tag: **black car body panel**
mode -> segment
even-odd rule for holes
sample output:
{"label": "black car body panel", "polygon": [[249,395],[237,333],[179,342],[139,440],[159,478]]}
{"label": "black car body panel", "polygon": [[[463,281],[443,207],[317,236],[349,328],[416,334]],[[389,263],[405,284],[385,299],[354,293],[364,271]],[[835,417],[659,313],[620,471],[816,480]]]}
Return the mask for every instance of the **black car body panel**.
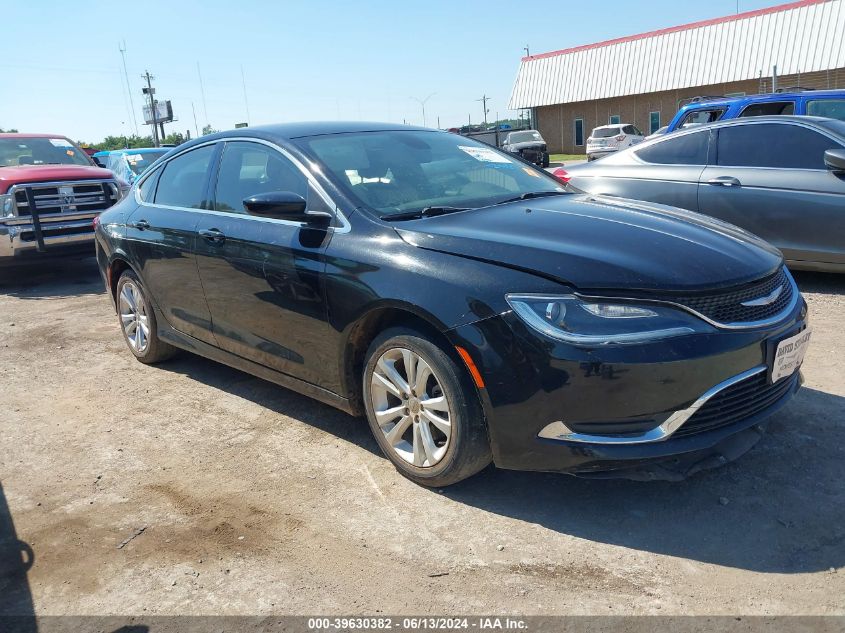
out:
{"label": "black car body panel", "polygon": [[[368,342],[384,323],[411,322],[446,344],[466,350],[484,378],[477,391],[487,422],[495,463],[501,467],[583,473],[614,469],[694,451],[707,451],[776,410],[776,406],[724,428],[650,444],[592,446],[539,438],[538,431],[563,415],[587,424],[608,419],[642,425],[644,419],[681,409],[723,380],[769,363],[773,343],[806,327],[806,306],[799,296],[773,325],[737,330],[705,329],[698,333],[637,345],[576,345],[551,338],[532,328],[512,311],[506,293],[546,295],[599,292],[606,296],[649,296],[655,293],[714,293],[769,277],[783,265],[778,251],[734,226],[656,205],[578,195],[561,195],[400,222],[386,222],[354,202],[296,138],[352,132],[418,129],[387,125],[331,123],[248,128],[200,138],[174,150],[145,176],[152,183],[169,161],[203,145],[239,140],[268,143],[302,166],[312,186],[333,203],[331,222],[285,222],[210,210],[217,167],[210,168],[202,208],[178,209],[142,201],[143,177],[124,201],[102,214],[96,233],[98,262],[107,286],[113,293],[117,275],[127,267],[135,271],[151,295],[163,340],[299,391],[352,413],[361,413],[361,362]],[[776,402],[781,407],[798,384]],[[226,238],[216,242],[215,229]]]}

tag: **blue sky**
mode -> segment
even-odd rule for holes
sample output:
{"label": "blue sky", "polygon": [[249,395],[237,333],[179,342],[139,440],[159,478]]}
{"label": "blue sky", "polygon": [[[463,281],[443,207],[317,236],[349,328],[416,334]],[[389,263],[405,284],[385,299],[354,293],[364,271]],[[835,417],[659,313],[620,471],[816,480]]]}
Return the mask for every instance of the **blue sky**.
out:
{"label": "blue sky", "polygon": [[[200,129],[206,123],[224,130],[247,118],[241,72],[243,66],[251,124],[320,119],[356,119],[422,123],[421,106],[410,97],[422,99],[435,92],[426,105],[427,125],[449,126],[482,119],[481,95],[489,95],[490,118],[508,115],[507,102],[525,44],[538,53],[735,13],[737,0],[691,3],[674,0],[613,1],[609,0],[522,2],[459,0],[367,0],[363,2],[271,0],[102,2],[75,0],[5,1],[0,53],[0,127],[35,132],[54,132],[94,143],[107,135],[134,132],[123,76],[119,44],[126,41],[126,62],[140,132],[150,133],[140,120],[142,73],[148,69],[155,77],[157,96],[171,99],[178,122],[166,126],[166,131],[195,131],[192,103]],[[741,12],[774,5],[778,2],[739,0]],[[200,63],[205,91],[204,107],[196,64]]]}

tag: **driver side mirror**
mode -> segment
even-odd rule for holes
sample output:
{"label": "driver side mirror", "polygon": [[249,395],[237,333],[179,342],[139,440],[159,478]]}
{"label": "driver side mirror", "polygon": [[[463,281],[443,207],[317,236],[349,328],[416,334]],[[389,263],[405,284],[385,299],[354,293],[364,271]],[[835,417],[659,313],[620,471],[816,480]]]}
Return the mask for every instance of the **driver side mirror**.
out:
{"label": "driver side mirror", "polygon": [[824,159],[825,163],[829,170],[836,172],[845,172],[845,149],[831,149],[824,152]]}
{"label": "driver side mirror", "polygon": [[331,218],[331,214],[321,211],[306,211],[307,204],[305,198],[296,193],[288,191],[275,191],[251,196],[243,200],[244,207],[250,215],[269,218],[305,222],[313,221],[318,218],[325,219]]}

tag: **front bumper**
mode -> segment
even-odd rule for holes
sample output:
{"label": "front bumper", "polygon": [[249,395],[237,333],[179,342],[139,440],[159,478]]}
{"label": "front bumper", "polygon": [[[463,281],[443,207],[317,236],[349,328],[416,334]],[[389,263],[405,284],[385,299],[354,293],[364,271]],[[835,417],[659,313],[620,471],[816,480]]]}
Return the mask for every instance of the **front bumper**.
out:
{"label": "front bumper", "polygon": [[[708,424],[683,429],[705,403],[744,379],[765,380],[774,342],[805,328],[805,306],[801,300],[791,315],[776,326],[764,329],[693,335],[646,344],[580,348],[546,338],[525,325],[514,313],[507,313],[451,330],[452,342],[469,350],[486,386],[479,391],[487,420],[494,461],[498,467],[522,470],[555,471],[590,476],[614,473],[620,477],[662,463],[661,471],[667,471],[666,464],[682,461],[694,464],[720,453],[718,447],[746,430],[758,427],[766,418],[788,402],[801,385],[798,373],[777,383],[777,391],[748,407],[745,415],[730,417],[727,424],[719,424],[718,413],[709,412]],[[670,432],[657,428],[669,422]]]}
{"label": "front bumper", "polygon": [[88,213],[66,214],[60,217],[42,216],[40,220],[40,229],[42,246],[40,247],[35,227],[30,218],[13,218],[0,220],[0,265],[17,263],[54,256],[58,257],[80,255],[93,255],[94,232],[93,221],[97,214]]}

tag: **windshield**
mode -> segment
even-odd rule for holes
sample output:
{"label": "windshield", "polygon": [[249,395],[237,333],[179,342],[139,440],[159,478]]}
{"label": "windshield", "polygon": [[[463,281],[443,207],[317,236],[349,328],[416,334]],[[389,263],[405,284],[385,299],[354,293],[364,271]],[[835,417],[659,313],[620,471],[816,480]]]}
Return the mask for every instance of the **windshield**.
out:
{"label": "windshield", "polygon": [[611,127],[609,128],[600,128],[594,129],[591,136],[594,138],[608,138],[617,135],[621,133],[620,127]]}
{"label": "windshield", "polygon": [[116,172],[124,166],[134,174],[139,175],[154,162],[169,151],[169,149],[163,149],[159,151],[151,151],[140,153],[127,152],[111,153],[108,158],[109,162],[109,168]]}
{"label": "windshield", "polygon": [[49,164],[81,165],[88,166],[92,164],[87,154],[78,148],[70,140],[60,137],[51,138],[37,137],[18,137],[14,138],[0,138],[0,166],[38,165]]}
{"label": "windshield", "polygon": [[527,131],[523,132],[517,132],[509,134],[509,143],[518,143],[538,141],[543,142],[541,135],[536,131]]}
{"label": "windshield", "polygon": [[421,210],[431,207],[476,208],[498,203],[527,193],[564,191],[561,183],[549,175],[492,147],[467,138],[443,132],[401,130],[327,135],[299,139],[300,146],[324,165],[329,175],[350,197],[384,217],[393,214]]}

